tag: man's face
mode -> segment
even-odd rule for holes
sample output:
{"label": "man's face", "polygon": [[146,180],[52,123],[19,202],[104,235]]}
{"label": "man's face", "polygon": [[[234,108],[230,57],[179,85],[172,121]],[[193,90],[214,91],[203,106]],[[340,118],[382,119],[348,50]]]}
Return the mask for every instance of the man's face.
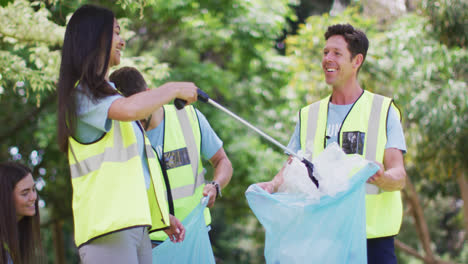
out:
{"label": "man's face", "polygon": [[322,66],[327,84],[334,86],[341,86],[346,84],[356,74],[358,69],[355,65],[355,60],[357,56],[352,60],[351,58],[351,54],[347,47],[347,43],[342,35],[335,35],[330,37],[327,41],[325,46],[323,50]]}

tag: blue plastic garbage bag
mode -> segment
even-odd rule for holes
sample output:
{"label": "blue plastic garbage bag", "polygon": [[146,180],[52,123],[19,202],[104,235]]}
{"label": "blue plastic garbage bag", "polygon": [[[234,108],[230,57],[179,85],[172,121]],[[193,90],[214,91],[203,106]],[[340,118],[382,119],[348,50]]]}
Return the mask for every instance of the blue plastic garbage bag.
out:
{"label": "blue plastic garbage bag", "polygon": [[250,207],[265,229],[265,255],[266,263],[274,264],[281,263],[321,263],[334,264],[353,263],[360,264],[367,263],[365,212],[365,181],[378,170],[378,166],[373,163],[369,163],[351,177],[348,189],[337,194],[333,197],[329,196],[322,196],[319,201],[307,201],[305,194],[268,193],[255,184],[250,186],[246,192],[246,196]]}
{"label": "blue plastic garbage bag", "polygon": [[208,229],[205,223],[205,219],[203,213],[209,200],[208,197],[203,197],[200,204],[185,218],[182,222],[186,230],[186,233],[184,241],[179,243],[174,243],[167,239],[161,244],[153,249],[152,252],[153,263],[163,263],[167,264],[172,263],[176,264],[187,263],[201,263],[205,264],[215,263],[214,256],[208,234]]}

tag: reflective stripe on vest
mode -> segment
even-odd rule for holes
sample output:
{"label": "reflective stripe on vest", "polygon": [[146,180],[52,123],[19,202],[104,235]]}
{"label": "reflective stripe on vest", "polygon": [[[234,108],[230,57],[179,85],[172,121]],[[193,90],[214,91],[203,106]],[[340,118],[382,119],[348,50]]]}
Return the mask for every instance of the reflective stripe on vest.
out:
{"label": "reflective stripe on vest", "polygon": [[[377,146],[379,130],[379,126],[381,123],[381,114],[382,106],[384,101],[384,97],[380,95],[375,94],[373,100],[368,124],[365,147],[366,145],[365,159],[373,161],[377,161]],[[366,183],[366,194],[374,195],[383,191],[378,187],[373,184]],[[383,156],[381,162],[379,163],[383,163]],[[385,122],[388,119],[384,118]]]}
{"label": "reflective stripe on vest", "polygon": [[[345,152],[349,154],[358,154],[363,156],[367,159],[383,163],[383,157],[387,140],[386,135],[386,124],[388,112],[392,101],[391,99],[365,91],[363,93],[353,105],[342,124],[338,137],[338,142]],[[402,206],[401,195],[399,191],[391,192],[382,192],[376,185],[366,184],[366,212],[367,238],[383,237],[397,234],[401,225],[402,215]],[[304,108],[300,111],[300,128],[301,148],[313,153],[313,155],[318,155],[325,148],[326,142],[326,129],[330,96]],[[347,152],[343,145],[347,138],[343,135],[350,132],[354,136],[363,136],[364,140],[356,145],[362,145],[354,152]],[[308,125],[303,127],[303,123]],[[395,106],[396,111],[399,113]]]}
{"label": "reflective stripe on vest", "polygon": [[[204,175],[206,174],[206,170],[204,169],[197,175],[196,180],[196,184],[194,185],[187,185],[179,187],[173,188],[171,188],[172,198],[175,200],[191,196],[193,195],[197,187],[204,185],[205,181]],[[167,191],[166,193],[166,198],[167,196]]]}
{"label": "reflective stripe on vest", "polygon": [[[195,183],[193,189],[191,196],[195,190],[197,186],[198,174],[198,168],[201,161],[200,158],[200,152],[194,137],[194,131],[192,130],[192,126],[190,122],[186,108],[182,108],[184,109],[176,110],[176,114],[183,134],[188,152],[192,169],[194,180]],[[198,130],[199,132],[199,127]],[[182,195],[177,195],[180,196]]]}
{"label": "reflective stripe on vest", "polygon": [[103,162],[125,162],[137,156],[139,156],[137,142],[134,143],[126,147],[123,146],[123,139],[120,127],[119,125],[118,128],[111,132],[115,133],[114,134],[113,139],[113,145],[109,147],[106,147],[102,153],[87,157],[87,158],[78,162],[78,158],[76,156],[72,147],[69,148],[72,154],[72,158],[70,161],[70,165],[71,177],[74,178],[84,176],[99,169]]}
{"label": "reflective stripe on vest", "polygon": [[98,237],[117,231],[138,226],[151,226],[151,230],[157,230],[168,227],[169,217],[167,203],[164,196],[161,167],[154,151],[148,143],[146,136],[144,136],[145,146],[151,178],[150,188],[146,191],[141,157],[138,151],[137,141],[132,123],[113,121],[111,129],[95,142],[87,144],[81,144],[69,136],[69,149],[68,153],[73,190],[73,210],[76,245],[79,247]]}
{"label": "reflective stripe on vest", "polygon": [[[163,154],[166,165],[174,206],[174,215],[181,221],[199,204],[202,197],[205,184],[204,174],[206,172],[202,165],[201,158],[201,133],[195,109],[191,106],[187,106],[178,111],[173,105],[164,105],[164,137]],[[150,239],[162,241],[166,239],[167,235],[163,232],[150,233]],[[212,223],[208,208],[205,211],[206,224]]]}

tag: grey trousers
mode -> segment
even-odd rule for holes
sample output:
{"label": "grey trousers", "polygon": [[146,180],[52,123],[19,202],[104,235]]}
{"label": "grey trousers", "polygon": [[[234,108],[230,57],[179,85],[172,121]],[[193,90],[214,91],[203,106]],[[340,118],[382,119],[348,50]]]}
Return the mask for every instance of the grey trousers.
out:
{"label": "grey trousers", "polygon": [[107,263],[118,264],[152,264],[152,248],[148,233],[147,227],[136,227],[126,230],[120,231],[95,239],[88,244],[80,247],[79,251],[80,259],[83,264],[103,264]]}

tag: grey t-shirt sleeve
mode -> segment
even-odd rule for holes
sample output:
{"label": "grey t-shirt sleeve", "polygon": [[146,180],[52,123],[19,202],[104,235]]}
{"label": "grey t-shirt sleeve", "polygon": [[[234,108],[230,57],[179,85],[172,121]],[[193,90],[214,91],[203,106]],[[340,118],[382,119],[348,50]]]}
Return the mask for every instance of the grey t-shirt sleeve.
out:
{"label": "grey t-shirt sleeve", "polygon": [[90,99],[87,95],[81,92],[78,92],[77,97],[77,122],[75,138],[80,142],[85,143],[89,143],[99,139],[102,135],[110,130],[112,122],[112,120],[108,118],[108,112],[111,105],[114,101],[123,97],[119,94],[110,96],[94,101]]}
{"label": "grey t-shirt sleeve", "polygon": [[208,160],[212,158],[215,153],[223,146],[223,142],[217,135],[210,125],[205,116],[197,109],[195,109],[199,122],[200,129],[201,133],[201,153],[204,158]]}
{"label": "grey t-shirt sleeve", "polygon": [[387,142],[385,148],[395,148],[399,149],[404,153],[406,153],[406,145],[403,131],[401,123],[398,115],[396,111],[393,106],[391,106],[389,112],[387,122]]}

